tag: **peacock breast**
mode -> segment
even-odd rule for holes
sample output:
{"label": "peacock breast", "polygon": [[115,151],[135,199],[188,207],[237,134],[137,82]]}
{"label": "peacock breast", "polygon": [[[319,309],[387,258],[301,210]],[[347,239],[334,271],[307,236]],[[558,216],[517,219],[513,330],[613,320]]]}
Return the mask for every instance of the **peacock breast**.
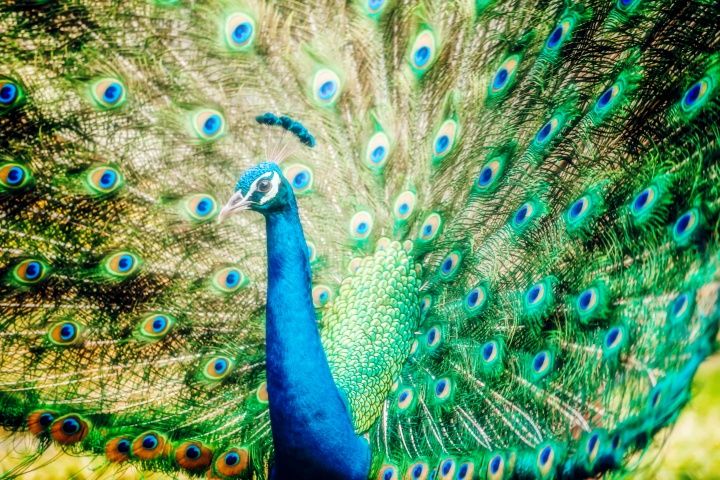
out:
{"label": "peacock breast", "polygon": [[324,312],[321,321],[321,338],[335,382],[347,397],[356,433],[363,433],[370,428],[381,413],[383,404],[406,361],[419,319],[419,292],[420,283],[412,257],[395,241],[361,259],[357,264],[353,274],[344,279],[337,296]]}

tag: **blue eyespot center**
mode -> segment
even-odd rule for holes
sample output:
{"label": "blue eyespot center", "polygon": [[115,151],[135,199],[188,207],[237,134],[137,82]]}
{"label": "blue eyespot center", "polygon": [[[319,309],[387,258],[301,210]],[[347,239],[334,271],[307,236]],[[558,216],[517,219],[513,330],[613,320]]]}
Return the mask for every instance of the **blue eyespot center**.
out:
{"label": "blue eyespot center", "polygon": [[122,439],[117,442],[116,447],[117,452],[122,453],[122,454],[129,453],[131,445],[130,441],[126,439]]}
{"label": "blue eyespot center", "polygon": [[464,480],[468,472],[468,465],[466,464],[462,464],[458,472],[458,478],[462,480]]}
{"label": "blue eyespot center", "polygon": [[5,83],[0,89],[0,103],[7,105],[12,103],[16,99],[18,90],[14,84],[10,83]]}
{"label": "blue eyespot center", "polygon": [[366,232],[368,228],[368,224],[365,222],[361,222],[357,225],[356,230],[357,232],[361,234],[365,233]]}
{"label": "blue eyespot center", "polygon": [[584,206],[584,199],[580,199],[575,202],[571,208],[570,213],[571,217],[574,219],[578,217],[582,211]]}
{"label": "blue eyespot center", "polygon": [[468,297],[467,301],[470,306],[474,306],[478,302],[479,296],[479,291],[477,290],[473,290]]}
{"label": "blue eyespot center", "polygon": [[448,259],[445,259],[442,265],[442,269],[444,273],[448,273],[452,270],[453,264],[453,260],[450,258],[446,258]]}
{"label": "blue eyespot center", "polygon": [[[395,472],[393,472],[391,468],[387,468],[389,469],[385,470],[385,474],[383,475],[383,479],[386,480],[390,480]],[[374,8],[372,7],[371,7],[369,8]]]}
{"label": "blue eyespot center", "polygon": [[543,143],[549,136],[552,130],[552,126],[551,122],[547,122],[541,129],[538,133],[536,137],[536,138],[539,143]]}
{"label": "blue eyespot center", "polygon": [[439,154],[444,152],[448,147],[450,143],[450,138],[446,135],[442,135],[436,140],[435,147],[435,151]]}
{"label": "blue eyespot center", "polygon": [[490,360],[494,354],[496,349],[496,346],[494,342],[488,342],[483,346],[482,351],[482,355],[484,360],[486,361],[490,361]]}
{"label": "blue eyespot center", "polygon": [[598,101],[598,105],[602,108],[603,108],[609,104],[612,98],[613,94],[613,87],[610,87],[602,94]]}
{"label": "blue eyespot center", "polygon": [[232,288],[238,285],[240,278],[239,274],[234,271],[232,271],[227,274],[225,281],[226,285],[228,288]]}
{"label": "blue eyespot center", "polygon": [[302,171],[301,170],[293,179],[293,185],[297,188],[301,188],[307,185],[309,178],[308,174],[306,172]]}
{"label": "blue eyespot center", "polygon": [[157,316],[154,320],[152,324],[152,328],[154,332],[160,332],[164,330],[167,324],[167,320],[166,317],[162,316]]}
{"label": "blue eyespot center", "polygon": [[673,313],[674,315],[678,315],[686,305],[688,300],[688,298],[686,294],[682,294],[676,298],[673,303]]}
{"label": "blue eyespot center", "polygon": [[683,101],[687,106],[691,106],[699,99],[702,88],[702,82],[698,81],[688,90],[684,96]]}
{"label": "blue eyespot center", "polygon": [[650,190],[646,189],[641,192],[636,198],[633,205],[636,210],[640,210],[645,207],[649,199],[650,194]]}
{"label": "blue eyespot center", "polygon": [[443,475],[447,475],[453,465],[452,466],[452,461],[449,460],[445,462],[444,463],[442,467],[442,473]]}
{"label": "blue eyespot center", "polygon": [[489,466],[491,474],[497,474],[501,467],[503,461],[500,455],[496,455],[491,461]]}
{"label": "blue eyespot center", "polygon": [[123,91],[123,87],[117,82],[112,82],[107,87],[103,93],[103,100],[108,103],[115,103],[121,96]]}
{"label": "blue eyespot center", "polygon": [[23,169],[19,167],[15,166],[10,168],[8,172],[6,180],[8,184],[12,185],[16,185],[21,183],[25,175]]}
{"label": "blue eyespot center", "polygon": [[482,186],[487,186],[490,182],[492,178],[493,174],[492,170],[489,166],[485,166],[482,170],[479,177],[478,183]]}
{"label": "blue eyespot center", "polygon": [[542,353],[537,354],[534,359],[533,362],[533,368],[537,373],[541,372],[545,364],[547,358],[547,354],[544,352],[540,352]]}
{"label": "blue eyespot center", "polygon": [[224,373],[227,369],[228,365],[226,360],[222,359],[217,359],[219,360],[216,360],[213,367],[216,373],[220,374]]}
{"label": "blue eyespot center", "polygon": [[563,30],[562,26],[557,26],[553,31],[548,39],[547,44],[548,48],[555,48],[559,43],[562,38]]}
{"label": "blue eyespot center", "polygon": [[526,219],[528,211],[528,209],[527,205],[523,205],[516,213],[515,218],[515,222],[516,224],[520,224]]}
{"label": "blue eyespot center", "polygon": [[231,466],[237,465],[239,463],[240,459],[240,458],[238,454],[234,452],[229,452],[231,453],[226,454],[224,458],[226,465]]}
{"label": "blue eyespot center", "polygon": [[131,269],[134,263],[134,258],[130,255],[126,254],[121,256],[121,257],[118,261],[118,270],[121,272],[126,272]]}
{"label": "blue eyespot center", "polygon": [[188,446],[185,452],[185,456],[190,459],[194,460],[200,457],[201,453],[201,451],[199,447],[195,445],[191,445],[189,446]]}
{"label": "blue eyespot center", "polygon": [[430,345],[431,344],[435,341],[436,337],[436,331],[434,328],[430,330],[427,335],[427,341]]}
{"label": "blue eyespot center", "polygon": [[529,303],[535,303],[538,299],[539,296],[541,292],[541,286],[539,285],[534,285],[529,291],[527,296]]}
{"label": "blue eyespot center", "polygon": [[152,450],[156,448],[158,444],[158,440],[156,436],[152,434],[149,434],[144,437],[142,441],[142,447],[148,450]]}
{"label": "blue eyespot center", "polygon": [[233,31],[232,36],[233,41],[240,44],[245,43],[250,37],[252,35],[253,29],[252,25],[248,22],[243,22],[237,25]]}
{"label": "blue eyespot center", "polygon": [[501,67],[497,72],[493,80],[493,87],[495,90],[500,89],[505,85],[509,77],[509,73],[505,67]]}
{"label": "blue eyespot center", "polygon": [[587,450],[588,452],[592,452],[595,448],[599,440],[599,436],[597,434],[593,434],[589,439],[587,445]]}
{"label": "blue eyespot center", "polygon": [[420,67],[424,66],[429,60],[431,56],[431,49],[427,46],[421,46],[414,54],[414,61],[416,65]]}
{"label": "blue eyespot center", "polygon": [[336,82],[332,80],[328,80],[319,87],[318,94],[321,99],[326,100],[332,98],[337,91],[337,87]]}
{"label": "blue eyespot center", "polygon": [[117,178],[117,176],[115,172],[111,170],[106,170],[102,175],[99,181],[100,186],[103,188],[109,188],[113,186]]}
{"label": "blue eyespot center", "polygon": [[413,475],[415,478],[419,478],[422,475],[423,471],[423,466],[421,465],[416,465],[413,471]]}
{"label": "blue eyespot center", "polygon": [[398,398],[400,402],[404,402],[408,398],[409,394],[407,391],[403,391],[399,396],[399,398]]}
{"label": "blue eyespot center", "polygon": [[66,323],[61,326],[60,332],[60,336],[62,340],[70,340],[74,338],[76,330],[74,325],[70,323]]}
{"label": "blue eyespot center", "polygon": [[579,305],[582,310],[586,310],[590,304],[591,301],[593,296],[593,292],[590,290],[586,290],[580,295],[579,300]]}
{"label": "blue eyespot center", "polygon": [[72,435],[77,433],[80,429],[80,423],[76,419],[72,418],[68,418],[63,421],[61,428],[63,432],[68,435]]}
{"label": "blue eyespot center", "polygon": [[680,235],[684,233],[687,229],[690,223],[692,218],[692,212],[687,212],[679,218],[675,225],[675,230],[676,234]]}
{"label": "blue eyespot center", "polygon": [[221,127],[222,122],[218,114],[212,114],[207,118],[203,124],[203,132],[207,135],[212,135],[218,132]]}
{"label": "blue eyespot center", "polygon": [[444,380],[440,380],[436,385],[435,391],[436,395],[441,395],[444,391],[448,383]]}
{"label": "blue eyespot center", "polygon": [[25,269],[25,278],[28,280],[34,280],[38,278],[41,274],[42,268],[39,262],[35,261],[30,261],[27,265]]}
{"label": "blue eyespot center", "polygon": [[423,235],[428,236],[432,233],[433,228],[432,226],[428,224],[423,227]]}
{"label": "blue eyespot center", "polygon": [[540,458],[540,463],[543,465],[547,464],[547,463],[550,459],[550,457],[552,453],[552,447],[548,446],[547,446],[541,451]]}
{"label": "blue eyespot center", "polygon": [[372,150],[371,155],[371,161],[374,163],[379,163],[384,159],[386,150],[384,146],[377,146],[376,148]]}
{"label": "blue eyespot center", "polygon": [[39,420],[40,425],[44,427],[47,427],[51,425],[55,418],[52,414],[48,413],[44,413],[40,415]]}
{"label": "blue eyespot center", "polygon": [[614,328],[610,329],[606,336],[606,338],[605,342],[607,347],[609,348],[613,346],[617,341],[620,336],[621,333],[620,328],[616,327],[612,327]]}

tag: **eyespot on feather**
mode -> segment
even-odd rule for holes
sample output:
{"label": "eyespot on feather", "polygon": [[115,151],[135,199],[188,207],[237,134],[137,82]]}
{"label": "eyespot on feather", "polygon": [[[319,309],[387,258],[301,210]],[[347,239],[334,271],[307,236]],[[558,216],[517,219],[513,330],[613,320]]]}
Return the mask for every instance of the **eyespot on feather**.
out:
{"label": "eyespot on feather", "polygon": [[151,342],[157,341],[165,337],[173,327],[176,321],[174,317],[168,314],[159,312],[155,312],[144,316],[139,325],[138,331],[142,339]]}
{"label": "eyespot on feather", "polygon": [[356,240],[366,240],[372,232],[374,222],[372,214],[367,211],[360,211],[355,213],[351,219],[349,225],[350,236]]}
{"label": "eyespot on feather", "polygon": [[192,222],[200,223],[209,221],[213,219],[217,216],[219,209],[218,203],[213,196],[206,194],[194,194],[187,197],[183,200],[183,210],[187,218]]}
{"label": "eyespot on feather", "polygon": [[214,466],[216,472],[226,477],[237,477],[243,475],[247,470],[250,464],[250,458],[249,451],[244,448],[230,448],[219,455],[215,461]]}
{"label": "eyespot on feather", "polygon": [[225,294],[231,294],[236,292],[248,285],[249,281],[242,271],[238,267],[228,266],[218,270],[211,276],[211,285],[218,293]]}
{"label": "eyespot on feather", "polygon": [[437,213],[433,212],[427,216],[425,220],[422,224],[418,233],[418,240],[425,243],[430,242],[436,238],[442,230],[443,224],[441,216]]}
{"label": "eyespot on feather", "polygon": [[284,169],[284,175],[290,184],[294,192],[298,194],[310,192],[313,186],[314,176],[312,170],[307,166],[299,164],[293,164]]}
{"label": "eyespot on feather", "polygon": [[397,466],[390,464],[383,464],[378,471],[376,478],[376,480],[399,480],[399,470]]}
{"label": "eyespot on feather", "polygon": [[59,418],[54,421],[50,428],[50,436],[57,442],[64,445],[71,445],[82,441],[87,435],[90,429],[89,423],[77,414],[71,414]]}
{"label": "eyespot on feather", "polygon": [[313,287],[312,290],[312,298],[313,304],[315,308],[320,308],[324,307],[327,303],[331,301],[333,297],[333,293],[331,289],[326,285],[319,284]]}
{"label": "eyespot on feather", "polygon": [[32,178],[32,174],[28,167],[16,162],[10,161],[0,163],[0,191],[15,191],[20,190],[31,182]]}
{"label": "eyespot on feather", "polygon": [[427,480],[429,475],[430,471],[429,467],[427,463],[423,461],[417,461],[409,466],[406,470],[403,480]]}
{"label": "eyespot on feather", "polygon": [[178,465],[184,469],[193,472],[204,471],[209,468],[212,462],[213,454],[212,450],[200,442],[194,441],[188,441],[179,445],[175,451],[175,460]]}
{"label": "eyespot on feather", "polygon": [[436,39],[434,33],[429,28],[425,28],[418,33],[412,45],[409,55],[410,65],[416,73],[422,74],[430,68],[434,62],[437,54],[436,49]]}
{"label": "eyespot on feather", "polygon": [[58,416],[57,412],[50,410],[40,409],[32,412],[28,415],[27,422],[28,429],[32,434],[37,436],[49,432],[50,427]]}
{"label": "eyespot on feather", "polygon": [[213,382],[217,382],[222,380],[228,376],[233,371],[235,366],[235,361],[225,356],[215,356],[208,359],[204,364],[202,368],[202,373],[205,379]]}
{"label": "eyespot on feather", "polygon": [[101,264],[103,266],[104,272],[112,278],[120,280],[131,276],[138,271],[141,263],[139,258],[134,253],[127,251],[118,251],[105,257]]}
{"label": "eyespot on feather", "polygon": [[255,20],[248,15],[242,12],[236,12],[227,16],[223,28],[225,42],[230,50],[239,52],[249,50],[254,42],[256,33],[256,27]]}
{"label": "eyespot on feather", "polygon": [[194,135],[198,140],[205,141],[213,141],[218,139],[224,135],[226,130],[226,124],[224,116],[219,111],[212,109],[200,109],[193,112],[191,116],[191,129]]}
{"label": "eyespot on feather", "polygon": [[338,99],[341,93],[342,87],[339,75],[335,72],[327,68],[321,68],[314,75],[312,83],[312,87],[313,97],[318,104],[322,106],[332,106]]}
{"label": "eyespot on feather", "polygon": [[0,76],[0,114],[4,113],[20,106],[25,103],[25,88],[17,81],[7,77]]}
{"label": "eyespot on feather", "polygon": [[25,286],[33,285],[42,282],[47,276],[50,270],[47,264],[43,261],[39,259],[27,259],[21,261],[12,268],[12,278],[18,283]]}
{"label": "eyespot on feather", "polygon": [[103,110],[108,110],[117,108],[123,105],[126,99],[126,88],[122,81],[117,78],[101,78],[94,81],[90,84],[90,92],[92,100],[97,107]]}
{"label": "eyespot on feather", "polygon": [[384,131],[377,131],[369,139],[365,149],[365,165],[372,170],[380,171],[385,166],[389,158],[391,151],[390,141],[387,135]]}
{"label": "eyespot on feather", "polygon": [[108,441],[105,446],[105,457],[112,463],[121,463],[129,460],[132,444],[132,437],[121,436],[120,437],[116,437]]}
{"label": "eyespot on feather", "polygon": [[172,447],[165,437],[157,432],[153,431],[148,431],[136,437],[132,443],[132,454],[134,458],[145,461],[149,461],[168,456],[172,448]]}
{"label": "eyespot on feather", "polygon": [[98,196],[109,195],[115,192],[124,185],[124,179],[119,170],[114,167],[106,165],[107,166],[100,166],[89,169],[84,177],[84,181],[87,191],[91,195]]}
{"label": "eyespot on feather", "polygon": [[75,345],[81,342],[81,334],[85,327],[75,321],[60,321],[51,326],[48,331],[48,339],[54,344],[60,346],[66,346]]}

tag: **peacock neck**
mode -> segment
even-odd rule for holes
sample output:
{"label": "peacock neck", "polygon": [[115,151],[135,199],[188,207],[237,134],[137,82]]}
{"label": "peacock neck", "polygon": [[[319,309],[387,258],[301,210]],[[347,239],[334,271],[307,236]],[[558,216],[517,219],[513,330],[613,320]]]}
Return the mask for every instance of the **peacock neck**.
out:
{"label": "peacock neck", "polygon": [[268,278],[266,336],[267,380],[270,414],[275,452],[272,479],[297,478],[367,478],[370,459],[367,443],[356,436],[349,413],[334,381],[321,343],[311,296],[311,275],[308,252],[295,202],[293,198],[290,207],[266,215],[268,263]]}

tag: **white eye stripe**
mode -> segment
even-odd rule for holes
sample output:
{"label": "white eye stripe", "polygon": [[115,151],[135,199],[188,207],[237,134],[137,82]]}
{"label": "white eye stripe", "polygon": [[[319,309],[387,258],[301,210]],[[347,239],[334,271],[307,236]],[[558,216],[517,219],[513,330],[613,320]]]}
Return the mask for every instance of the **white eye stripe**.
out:
{"label": "white eye stripe", "polygon": [[261,180],[269,178],[271,183],[271,187],[269,191],[263,194],[262,198],[259,200],[258,204],[262,205],[273,199],[277,194],[279,190],[280,180],[279,176],[274,173],[276,172],[267,172],[257,178],[251,185],[245,198],[249,198],[258,189],[258,185]]}

